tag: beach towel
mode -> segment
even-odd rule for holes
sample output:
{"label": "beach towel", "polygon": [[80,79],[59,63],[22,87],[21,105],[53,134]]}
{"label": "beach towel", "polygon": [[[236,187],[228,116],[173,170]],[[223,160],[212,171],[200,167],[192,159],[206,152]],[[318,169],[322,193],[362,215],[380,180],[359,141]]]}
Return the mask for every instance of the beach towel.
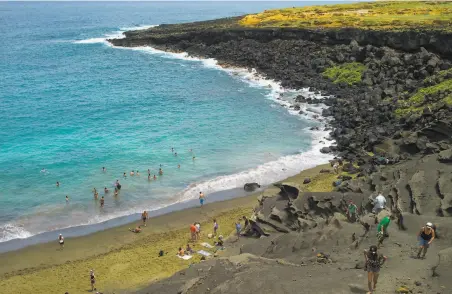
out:
{"label": "beach towel", "polygon": [[200,244],[203,245],[201,246],[208,248],[213,248],[213,246],[205,242],[204,242]]}
{"label": "beach towel", "polygon": [[209,256],[212,254],[208,252],[203,250],[200,250],[196,252],[204,256]]}
{"label": "beach towel", "polygon": [[178,255],[176,256],[182,259],[187,260],[188,260],[192,258],[192,256],[190,255],[186,255],[182,256]]}

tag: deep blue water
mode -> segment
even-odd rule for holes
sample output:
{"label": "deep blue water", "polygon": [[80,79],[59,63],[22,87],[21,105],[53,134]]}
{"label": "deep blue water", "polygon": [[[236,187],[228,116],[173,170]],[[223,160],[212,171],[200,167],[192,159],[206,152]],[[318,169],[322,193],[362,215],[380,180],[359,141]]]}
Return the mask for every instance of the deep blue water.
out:
{"label": "deep blue water", "polygon": [[[155,209],[176,202],[196,197],[201,189],[205,194],[241,186],[250,180],[266,184],[293,174],[306,167],[325,160],[315,152],[307,153],[312,147],[312,135],[306,129],[316,123],[290,113],[275,100],[276,88],[263,87],[268,82],[246,81],[246,73],[233,74],[218,69],[212,61],[203,62],[147,50],[130,50],[111,47],[103,40],[108,36],[117,35],[128,28],[239,15],[276,7],[303,5],[308,3],[256,2],[132,2],[10,3],[0,2],[0,59],[0,241],[27,237],[37,233],[80,224],[94,223],[146,209]],[[95,186],[103,197],[103,186],[112,189],[115,179],[120,179],[123,188],[117,198],[111,192],[105,195],[105,207],[101,210],[91,191]],[[122,173],[139,170],[141,176],[123,178]],[[156,181],[147,181],[147,169],[159,177]],[[165,174],[160,177],[157,172],[161,163]],[[177,158],[171,151],[171,146],[178,154]],[[64,200],[67,194],[70,199],[69,204]]]}

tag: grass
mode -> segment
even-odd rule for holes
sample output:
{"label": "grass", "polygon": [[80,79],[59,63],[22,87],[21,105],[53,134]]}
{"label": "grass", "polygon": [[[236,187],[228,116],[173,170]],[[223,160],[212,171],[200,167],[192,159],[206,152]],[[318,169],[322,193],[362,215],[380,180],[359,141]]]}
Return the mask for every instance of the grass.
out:
{"label": "grass", "polygon": [[349,85],[353,85],[361,82],[363,73],[366,68],[363,64],[356,62],[346,63],[328,68],[324,71],[323,76],[331,80],[336,84],[339,83],[343,83]]}
{"label": "grass", "polygon": [[451,31],[452,23],[452,2],[424,1],[407,1],[397,2],[367,2],[348,4],[327,5],[304,7],[297,7],[282,9],[267,10],[261,13],[247,15],[239,21],[239,24],[246,27],[275,27],[314,28],[357,28],[377,30],[399,30],[425,28],[431,30],[436,30]]}

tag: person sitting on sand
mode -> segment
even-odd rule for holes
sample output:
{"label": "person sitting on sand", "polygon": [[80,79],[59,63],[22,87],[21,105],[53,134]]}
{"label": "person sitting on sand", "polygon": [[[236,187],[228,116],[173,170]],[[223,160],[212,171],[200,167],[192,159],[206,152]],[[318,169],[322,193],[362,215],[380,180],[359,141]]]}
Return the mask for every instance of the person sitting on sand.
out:
{"label": "person sitting on sand", "polygon": [[104,201],[104,196],[102,196],[100,202],[100,206],[103,207],[104,207],[104,203],[105,199]]}
{"label": "person sitting on sand", "polygon": [[140,225],[138,226],[134,229],[133,230],[129,228],[129,232],[130,231],[134,233],[140,233],[141,231],[142,230]]}
{"label": "person sitting on sand", "polygon": [[104,193],[108,193],[109,191],[106,186],[105,188],[104,186]]}
{"label": "person sitting on sand", "polygon": [[64,247],[64,238],[61,233],[60,235],[59,233],[59,238],[58,238],[60,246],[60,249],[63,249]]}
{"label": "person sitting on sand", "polygon": [[185,251],[186,253],[191,255],[192,254],[195,252],[193,250],[190,245],[191,244],[187,244],[186,247]]}
{"label": "person sitting on sand", "polygon": [[[435,231],[431,222],[428,222],[425,226],[421,228],[420,233],[419,231],[417,236],[418,236],[420,248],[417,254],[417,258],[420,259],[424,259],[427,251],[430,245],[433,241],[435,238]],[[422,258],[421,256],[421,252],[423,251]]]}
{"label": "person sitting on sand", "polygon": [[223,241],[223,237],[221,234],[219,237],[218,235],[218,240],[219,241],[215,242],[215,246],[223,247],[224,243]]}
{"label": "person sitting on sand", "polygon": [[183,248],[181,247],[179,247],[178,252],[179,257],[180,256],[184,256],[185,254],[185,252]]}
{"label": "person sitting on sand", "polygon": [[389,236],[387,230],[388,232],[388,227],[390,223],[390,218],[387,216],[380,221],[377,227],[377,231],[378,247],[379,248],[382,246],[384,239],[388,237]]}
{"label": "person sitting on sand", "polygon": [[368,286],[369,292],[366,293],[371,294],[372,294],[376,287],[381,266],[383,265],[387,258],[384,256],[378,254],[377,251],[377,246],[373,245],[371,245],[369,250],[364,250],[365,264],[365,268],[368,274]]}
{"label": "person sitting on sand", "polygon": [[146,221],[148,217],[148,213],[145,209],[145,211],[143,211],[142,216],[142,220],[145,227],[146,227]]}

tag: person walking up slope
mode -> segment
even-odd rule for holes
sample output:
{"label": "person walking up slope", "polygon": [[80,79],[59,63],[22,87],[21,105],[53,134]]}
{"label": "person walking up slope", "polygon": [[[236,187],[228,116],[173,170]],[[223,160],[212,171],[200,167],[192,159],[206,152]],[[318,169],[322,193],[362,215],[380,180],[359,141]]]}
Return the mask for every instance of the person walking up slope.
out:
{"label": "person walking up slope", "polygon": [[[428,222],[425,226],[421,228],[420,232],[418,234],[420,248],[417,254],[417,258],[421,259],[425,258],[425,256],[430,245],[433,241],[435,238],[435,231],[431,222]],[[421,256],[421,252],[423,251],[422,258]]]}
{"label": "person walking up slope", "polygon": [[378,254],[377,250],[377,246],[373,245],[368,250],[364,250],[365,264],[365,268],[368,274],[368,286],[369,292],[366,294],[373,294],[376,289],[376,287],[378,280],[380,269],[382,265],[383,265],[387,258],[384,256]]}

